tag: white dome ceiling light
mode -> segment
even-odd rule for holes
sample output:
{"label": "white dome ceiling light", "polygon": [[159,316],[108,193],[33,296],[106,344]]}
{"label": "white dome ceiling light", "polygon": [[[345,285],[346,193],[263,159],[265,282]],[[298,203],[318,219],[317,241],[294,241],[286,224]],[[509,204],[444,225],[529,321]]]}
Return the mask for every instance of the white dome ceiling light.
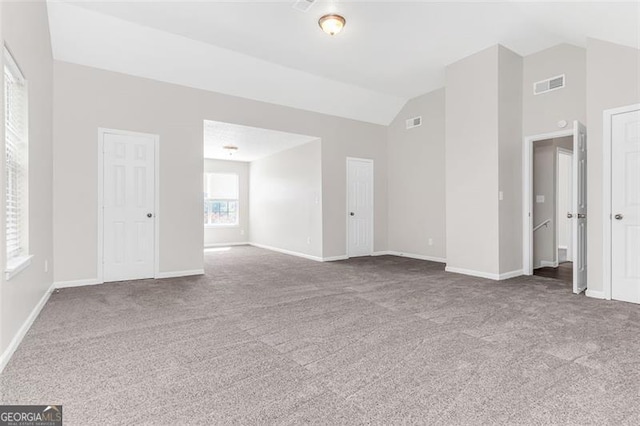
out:
{"label": "white dome ceiling light", "polygon": [[337,34],[342,31],[346,23],[345,18],[340,15],[336,14],[328,14],[321,17],[318,21],[319,25],[324,32],[332,36]]}

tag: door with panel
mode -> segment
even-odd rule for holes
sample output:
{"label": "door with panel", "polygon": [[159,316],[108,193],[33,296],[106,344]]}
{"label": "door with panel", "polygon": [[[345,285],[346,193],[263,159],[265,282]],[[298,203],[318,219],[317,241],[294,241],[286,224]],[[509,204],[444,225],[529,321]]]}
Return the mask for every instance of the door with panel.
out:
{"label": "door with panel", "polygon": [[155,259],[155,136],[146,135],[104,132],[103,137],[103,276],[105,282],[151,278],[154,277]]}
{"label": "door with panel", "polygon": [[611,154],[612,164],[611,182],[612,186],[611,195],[612,216],[611,221],[611,267],[612,277],[611,295],[613,299],[636,303],[640,303],[640,110],[612,115],[611,130]]}
{"label": "door with panel", "polygon": [[347,161],[347,218],[348,222],[347,227],[347,253],[348,257],[368,256],[373,253],[373,237],[374,215],[373,190],[374,186],[373,161],[364,159],[355,159],[349,158]]}

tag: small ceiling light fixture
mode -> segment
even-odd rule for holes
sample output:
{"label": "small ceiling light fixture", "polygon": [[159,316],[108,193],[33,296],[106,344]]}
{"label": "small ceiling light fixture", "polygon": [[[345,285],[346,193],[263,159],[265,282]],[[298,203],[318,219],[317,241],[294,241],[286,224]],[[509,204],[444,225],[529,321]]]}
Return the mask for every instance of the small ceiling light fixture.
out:
{"label": "small ceiling light fixture", "polygon": [[228,152],[231,157],[239,148],[237,146],[229,144],[230,145],[225,145],[224,144],[223,149]]}
{"label": "small ceiling light fixture", "polygon": [[319,25],[324,32],[332,36],[338,34],[342,30],[346,23],[345,18],[340,15],[334,14],[328,14],[321,17],[318,21]]}

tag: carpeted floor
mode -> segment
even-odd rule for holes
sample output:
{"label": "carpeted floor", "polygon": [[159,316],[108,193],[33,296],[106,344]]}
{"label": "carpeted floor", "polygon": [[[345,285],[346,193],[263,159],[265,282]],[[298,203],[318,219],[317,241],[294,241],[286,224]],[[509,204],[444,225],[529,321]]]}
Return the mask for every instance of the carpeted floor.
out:
{"label": "carpeted floor", "polygon": [[540,277],[525,277],[499,282],[443,272],[441,264],[386,256],[323,264],[249,247],[206,253],[206,277],[127,282],[63,290],[52,296],[0,378],[1,403],[40,404],[63,404],[66,425],[120,424],[399,424],[505,424],[640,425],[640,306],[574,296],[562,282]]}

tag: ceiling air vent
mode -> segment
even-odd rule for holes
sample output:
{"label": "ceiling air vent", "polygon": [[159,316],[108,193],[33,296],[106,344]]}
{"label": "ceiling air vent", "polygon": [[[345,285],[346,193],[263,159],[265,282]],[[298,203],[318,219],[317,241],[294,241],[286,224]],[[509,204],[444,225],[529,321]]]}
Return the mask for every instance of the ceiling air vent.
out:
{"label": "ceiling air vent", "polygon": [[422,124],[422,117],[420,116],[412,118],[406,120],[406,129],[410,129],[421,126]]}
{"label": "ceiling air vent", "polygon": [[318,0],[296,0],[293,5],[293,8],[299,11],[303,12],[307,12],[317,1]]}
{"label": "ceiling air vent", "polygon": [[565,74],[558,76],[554,77],[534,83],[534,95],[545,93],[563,88],[565,87]]}

